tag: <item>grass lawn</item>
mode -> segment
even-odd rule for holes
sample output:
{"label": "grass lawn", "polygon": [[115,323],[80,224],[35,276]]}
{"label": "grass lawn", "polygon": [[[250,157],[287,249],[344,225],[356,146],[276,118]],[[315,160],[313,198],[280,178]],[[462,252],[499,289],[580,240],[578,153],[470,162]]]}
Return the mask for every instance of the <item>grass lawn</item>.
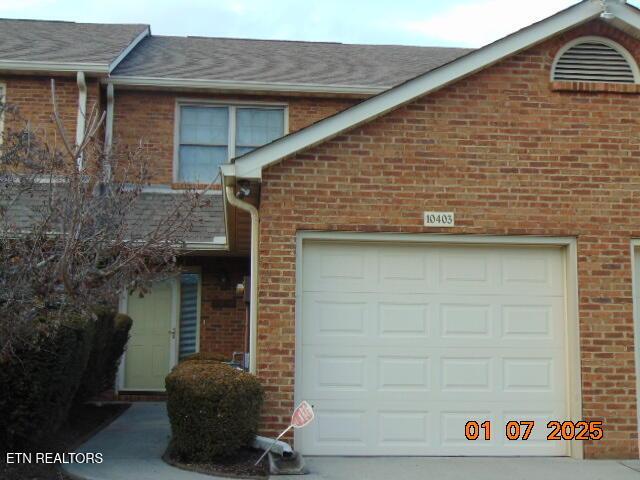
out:
{"label": "grass lawn", "polygon": [[[128,408],[129,404],[105,404],[101,406],[91,405],[85,405],[74,407],[70,413],[68,422],[57,432],[47,437],[38,445],[32,447],[29,451],[34,452],[69,453],[85,441],[110,423]],[[60,472],[57,466],[53,464],[6,464],[6,452],[1,452],[0,465],[0,479],[5,480],[71,480]]]}

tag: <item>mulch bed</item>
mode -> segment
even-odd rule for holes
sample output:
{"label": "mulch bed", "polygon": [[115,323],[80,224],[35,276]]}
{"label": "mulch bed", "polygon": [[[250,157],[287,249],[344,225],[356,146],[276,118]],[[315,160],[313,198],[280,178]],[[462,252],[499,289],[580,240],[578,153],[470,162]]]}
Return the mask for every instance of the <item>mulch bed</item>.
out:
{"label": "mulch bed", "polygon": [[173,466],[184,470],[188,470],[204,474],[225,477],[250,479],[264,479],[269,477],[268,460],[266,456],[258,466],[253,465],[264,452],[263,450],[258,450],[247,448],[242,449],[234,456],[207,463],[191,463],[182,461],[173,456],[170,445],[163,457],[163,460]]}
{"label": "mulch bed", "polygon": [[[29,449],[30,452],[70,453],[100,430],[107,426],[128,408],[130,404],[104,404],[100,406],[88,404],[72,408],[68,422],[57,432]],[[0,479],[5,480],[71,480],[70,478],[62,474],[56,464],[6,464],[6,452],[0,452]]]}

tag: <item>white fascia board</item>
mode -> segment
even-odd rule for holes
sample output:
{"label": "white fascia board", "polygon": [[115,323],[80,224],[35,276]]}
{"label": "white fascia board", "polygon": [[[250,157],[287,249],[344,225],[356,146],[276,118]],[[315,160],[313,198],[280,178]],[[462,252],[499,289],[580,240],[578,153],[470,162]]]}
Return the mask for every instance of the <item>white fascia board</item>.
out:
{"label": "white fascia board", "polygon": [[629,6],[625,3],[616,1],[608,1],[606,4],[606,11],[612,14],[614,18],[610,19],[604,18],[603,20],[611,23],[615,26],[619,28],[627,27],[632,29],[637,37],[639,36],[640,26],[640,14],[637,9]]}
{"label": "white fascia board", "polygon": [[118,86],[141,87],[154,88],[208,90],[245,92],[245,91],[266,92],[332,94],[367,96],[378,94],[392,87],[380,87],[341,85],[302,84],[294,83],[239,81],[231,81],[200,79],[160,78],[155,77],[121,76],[113,75],[105,82]]}
{"label": "white fascia board", "polygon": [[228,251],[229,247],[226,242],[226,237],[223,237],[225,242],[221,241],[221,237],[214,237],[214,240],[211,242],[186,242],[184,246],[180,249],[183,251],[188,251],[192,252],[201,251]]}
{"label": "white fascia board", "polygon": [[109,65],[105,63],[84,63],[62,62],[32,61],[6,60],[0,60],[0,70],[34,72],[56,72],[71,73],[75,74],[79,71],[87,73],[92,73],[105,74],[109,73]]}
{"label": "white fascia board", "polygon": [[223,180],[223,185],[224,183],[224,177],[231,178],[236,176],[235,164],[228,163],[220,166],[220,170]]}
{"label": "white fascia board", "polygon": [[[411,101],[485,68],[505,58],[528,48],[562,32],[599,17],[604,8],[600,0],[586,0],[528,27],[395,87],[308,127],[291,134],[235,159],[237,177],[260,180],[263,169],[298,151],[315,145],[333,137],[348,129],[369,121]],[[630,9],[620,4],[615,8]]]}
{"label": "white fascia board", "polygon": [[148,26],[123,50],[109,66],[108,72],[111,73],[124,59],[143,39],[150,35],[150,27]]}

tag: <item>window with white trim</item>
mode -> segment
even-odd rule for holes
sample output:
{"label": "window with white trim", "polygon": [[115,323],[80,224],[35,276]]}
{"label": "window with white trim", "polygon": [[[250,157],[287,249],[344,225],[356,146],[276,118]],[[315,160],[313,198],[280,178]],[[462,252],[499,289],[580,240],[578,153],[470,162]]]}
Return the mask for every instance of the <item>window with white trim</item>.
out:
{"label": "window with white trim", "polygon": [[285,135],[285,106],[265,106],[181,104],[179,108],[179,118],[176,181],[188,183],[208,183],[218,175],[218,167],[232,159]]}

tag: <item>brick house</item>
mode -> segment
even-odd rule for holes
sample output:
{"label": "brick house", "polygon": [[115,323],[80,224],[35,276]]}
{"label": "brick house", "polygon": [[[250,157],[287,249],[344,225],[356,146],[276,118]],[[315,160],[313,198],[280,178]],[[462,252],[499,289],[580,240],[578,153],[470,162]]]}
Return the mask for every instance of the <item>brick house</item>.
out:
{"label": "brick house", "polygon": [[[185,274],[142,299],[123,299],[122,306],[138,322],[119,375],[120,393],[161,391],[163,376],[180,357],[196,350],[223,353],[248,352],[247,365],[268,389],[262,431],[271,436],[287,424],[293,403],[305,399],[314,405],[318,419],[292,439],[304,455],[536,455],[606,458],[638,458],[638,389],[635,304],[640,295],[639,217],[634,208],[640,199],[640,134],[640,11],[622,1],[585,1],[477,50],[152,36],[146,26],[98,26],[34,21],[28,30],[9,20],[0,32],[14,42],[0,57],[0,81],[6,101],[23,107],[37,121],[45,122],[42,109],[50,77],[60,78],[70,127],[80,121],[84,92],[108,110],[107,138],[122,143],[142,141],[154,157],[155,183],[149,205],[185,186],[223,176],[205,225],[184,255]],[[548,421],[603,421],[604,437],[598,440],[549,441]],[[535,420],[534,432],[528,441],[508,441],[502,433],[509,420]],[[465,422],[491,420],[494,433],[490,441],[464,439]],[[43,51],[15,48],[15,41],[39,34]],[[77,47],[86,44],[96,48],[90,53]]]}

